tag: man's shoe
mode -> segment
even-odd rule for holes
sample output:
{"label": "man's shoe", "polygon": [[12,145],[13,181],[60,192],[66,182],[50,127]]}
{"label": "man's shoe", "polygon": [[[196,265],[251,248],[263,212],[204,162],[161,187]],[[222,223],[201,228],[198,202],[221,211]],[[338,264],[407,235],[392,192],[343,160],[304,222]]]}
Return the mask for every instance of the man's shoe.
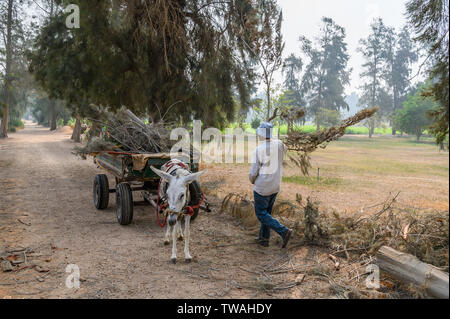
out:
{"label": "man's shoe", "polygon": [[265,239],[257,238],[256,241],[256,243],[260,245],[260,246],[267,247],[269,246],[269,241]]}
{"label": "man's shoe", "polygon": [[286,247],[291,235],[292,231],[289,229],[288,229],[283,238],[282,248],[285,248]]}
{"label": "man's shoe", "polygon": [[269,242],[267,241],[261,241],[257,243],[259,244],[259,245],[263,247],[269,247]]}

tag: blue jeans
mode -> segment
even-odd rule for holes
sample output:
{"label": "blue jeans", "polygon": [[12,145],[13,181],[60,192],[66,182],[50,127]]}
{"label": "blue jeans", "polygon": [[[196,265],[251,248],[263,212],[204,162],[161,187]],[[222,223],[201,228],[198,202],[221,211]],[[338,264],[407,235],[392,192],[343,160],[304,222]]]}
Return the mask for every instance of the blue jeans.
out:
{"label": "blue jeans", "polygon": [[270,237],[270,231],[271,229],[278,233],[283,238],[288,229],[284,226],[278,222],[279,221],[271,216],[273,207],[276,197],[278,193],[273,194],[268,196],[263,196],[254,191],[255,212],[257,217],[261,224],[259,236],[260,239],[269,241]]}

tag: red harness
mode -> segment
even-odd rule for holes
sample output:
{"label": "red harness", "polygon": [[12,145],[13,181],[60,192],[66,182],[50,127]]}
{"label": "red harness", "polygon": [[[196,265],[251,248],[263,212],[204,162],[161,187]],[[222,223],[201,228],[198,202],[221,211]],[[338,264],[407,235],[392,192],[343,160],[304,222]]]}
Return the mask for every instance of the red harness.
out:
{"label": "red harness", "polygon": [[[166,215],[162,223],[160,220],[159,212],[167,206],[167,203],[163,203],[162,205],[159,205],[160,192],[161,178],[158,185],[158,191],[156,207],[156,215],[159,227],[163,227],[166,225],[167,217]],[[192,217],[195,211],[195,209],[199,208],[204,200],[204,194],[202,191],[202,197],[199,203],[193,206],[185,206],[184,210],[186,211],[186,214],[188,214]],[[184,163],[177,161],[178,162],[170,161],[163,165],[166,167],[167,171],[171,168],[176,165],[179,166],[184,169],[188,169],[188,168]]]}

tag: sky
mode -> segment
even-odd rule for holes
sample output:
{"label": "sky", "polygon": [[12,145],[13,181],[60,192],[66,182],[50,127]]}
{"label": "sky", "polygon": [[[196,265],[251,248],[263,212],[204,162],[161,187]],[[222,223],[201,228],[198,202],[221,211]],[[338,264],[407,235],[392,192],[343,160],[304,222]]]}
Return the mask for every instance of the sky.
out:
{"label": "sky", "polygon": [[[359,91],[358,88],[361,84],[359,75],[362,71],[361,66],[364,61],[361,55],[357,50],[360,39],[368,36],[370,32],[370,24],[374,18],[381,17],[386,25],[394,27],[398,30],[406,24],[405,11],[405,6],[406,0],[277,0],[283,12],[283,18],[282,31],[285,43],[284,58],[293,53],[300,56],[300,44],[298,40],[299,36],[303,35],[310,39],[318,36],[320,30],[321,18],[324,16],[332,18],[337,24],[345,28],[347,37],[346,41],[348,45],[348,52],[350,56],[349,63],[349,67],[353,68],[350,85],[346,89],[346,94]],[[275,78],[280,82],[283,79],[280,71]]]}

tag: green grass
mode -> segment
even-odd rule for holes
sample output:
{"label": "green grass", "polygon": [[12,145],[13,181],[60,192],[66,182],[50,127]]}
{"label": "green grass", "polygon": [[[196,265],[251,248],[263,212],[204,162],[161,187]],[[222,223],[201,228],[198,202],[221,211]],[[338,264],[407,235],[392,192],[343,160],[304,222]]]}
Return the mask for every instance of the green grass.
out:
{"label": "green grass", "polygon": [[316,176],[298,176],[294,175],[296,176],[283,176],[282,181],[284,182],[297,184],[301,185],[316,186],[337,186],[343,183],[343,181],[341,178],[329,177],[320,177],[318,180]]}
{"label": "green grass", "polygon": [[409,148],[412,147],[423,148],[421,147],[437,148],[433,138],[422,137],[420,141],[416,141],[415,137],[404,136],[404,137],[396,136],[398,137],[376,137],[371,139],[367,138],[359,138],[348,136],[350,137],[341,137],[338,141],[330,143],[336,147],[355,148],[388,150],[391,149],[397,149],[400,147],[405,147]]}
{"label": "green grass", "polygon": [[[353,135],[368,135],[370,130],[366,127],[361,127],[353,126],[346,129],[346,134]],[[294,130],[299,130],[305,133],[312,133],[316,131],[316,125],[294,125]],[[392,135],[392,128],[376,128],[373,134],[380,135]],[[280,128],[280,134],[283,135],[287,134],[287,124],[283,124],[280,126],[274,125],[274,134],[276,135]],[[252,128],[249,123],[244,123],[243,126],[245,132],[255,134],[256,130]],[[229,126],[233,128],[238,127],[237,124],[233,124]],[[322,127],[323,130],[326,127]]]}
{"label": "green grass", "polygon": [[[367,127],[363,127],[351,126],[353,127],[348,127],[345,132],[346,134],[357,135],[367,135],[369,134],[369,130]],[[392,129],[390,128],[375,128],[374,133],[374,134],[379,135],[391,135],[392,133]]]}

